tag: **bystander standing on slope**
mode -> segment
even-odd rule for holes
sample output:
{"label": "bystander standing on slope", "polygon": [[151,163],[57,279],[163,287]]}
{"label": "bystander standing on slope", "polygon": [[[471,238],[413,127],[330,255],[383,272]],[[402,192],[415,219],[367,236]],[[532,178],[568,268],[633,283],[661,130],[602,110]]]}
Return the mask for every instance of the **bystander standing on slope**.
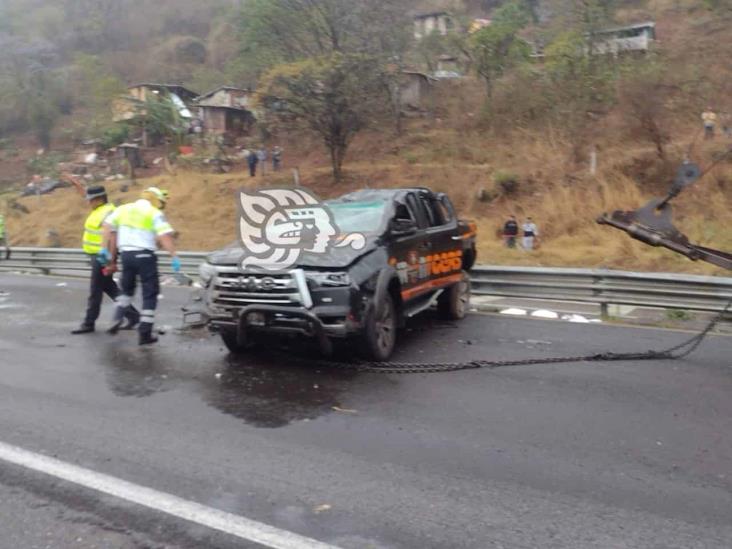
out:
{"label": "bystander standing on slope", "polygon": [[522,228],[523,233],[522,242],[522,246],[526,251],[530,251],[534,249],[537,242],[539,233],[537,226],[533,221],[531,217],[527,217],[526,221],[523,223]]}

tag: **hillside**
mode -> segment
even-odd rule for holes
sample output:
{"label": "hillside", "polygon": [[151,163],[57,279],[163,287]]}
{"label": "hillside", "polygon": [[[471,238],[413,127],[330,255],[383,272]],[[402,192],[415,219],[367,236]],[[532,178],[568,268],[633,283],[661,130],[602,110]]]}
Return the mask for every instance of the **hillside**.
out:
{"label": "hillside", "polygon": [[[543,90],[552,90],[539,75],[542,65],[506,73],[496,82],[492,102],[486,106],[483,84],[473,76],[436,84],[435,106],[432,115],[407,119],[403,135],[396,136],[390,124],[381,122],[357,136],[346,157],[344,182],[334,185],[326,152],[319,140],[305,133],[279,133],[265,144],[284,146],[284,172],[251,180],[240,166],[231,174],[219,175],[177,169],[177,175],[162,174],[139,182],[127,193],[120,192],[120,182],[109,183],[114,201],[128,201],[148,183],[171,189],[169,217],[180,233],[179,248],[206,251],[234,240],[236,233],[235,190],[241,187],[292,183],[290,168],[299,167],[302,182],[325,198],[363,187],[422,185],[448,193],[464,215],[478,221],[480,262],[501,264],[622,268],[636,270],[673,271],[727,275],[720,269],[692,262],[667,251],[647,247],[614,230],[594,224],[599,213],[616,209],[634,209],[667,189],[676,168],[686,154],[704,167],[732,144],[722,134],[707,142],[700,137],[700,112],[709,104],[721,114],[732,110],[726,83],[732,75],[724,61],[732,51],[732,42],[726,30],[730,17],[707,11],[699,2],[622,4],[616,15],[619,22],[653,19],[657,22],[658,48],[645,64],[622,66],[623,78],[613,84],[617,98],[598,109],[589,104],[579,124],[573,112],[541,103]],[[723,250],[732,250],[732,162],[725,161],[675,201],[675,221],[692,241]],[[63,246],[77,246],[86,204],[69,188],[46,196],[18,199],[30,212],[7,209],[9,231],[13,245],[47,245],[49,228],[57,232]],[[541,247],[531,254],[503,247],[498,233],[508,214],[534,217],[541,234]],[[590,175],[589,154],[594,147],[598,152],[598,173]],[[661,134],[659,151],[649,127]],[[255,135],[245,144],[257,147],[261,140]],[[652,86],[638,67],[653,74]],[[515,180],[515,189],[501,184],[506,179]]]}
{"label": "hillside", "polygon": [[[600,267],[656,271],[677,271],[712,274],[727,274],[720,269],[686,260],[672,253],[638,244],[619,232],[594,224],[594,219],[602,212],[617,209],[633,209],[654,195],[622,172],[636,167],[637,158],[652,156],[652,149],[638,145],[629,153],[627,146],[603,152],[603,166],[595,178],[568,173],[566,159],[567,146],[561,143],[552,144],[518,133],[509,138],[481,140],[479,134],[432,127],[389,142],[388,150],[380,133],[365,134],[355,145],[347,166],[347,181],[335,187],[325,160],[319,153],[297,148],[297,143],[286,144],[285,168],[299,165],[302,182],[325,198],[367,186],[378,187],[424,185],[450,194],[463,215],[478,221],[480,261],[487,263],[524,265]],[[113,201],[130,201],[144,186],[153,184],[170,189],[172,196],[167,214],[180,233],[178,247],[189,250],[207,250],[232,242],[237,235],[236,189],[292,182],[289,170],[252,180],[241,167],[238,173],[218,175],[184,171],[140,181],[127,193],[121,193],[118,182],[108,183]],[[725,165],[677,200],[677,223],[694,241],[721,249],[732,250],[732,235],[728,229],[732,221],[732,165]],[[59,234],[63,246],[77,246],[85,214],[85,203],[72,189],[61,189],[50,195],[19,199],[31,213],[25,215],[11,209],[8,225],[13,245],[49,245],[47,233],[51,227]],[[542,242],[540,249],[530,254],[502,247],[498,232],[508,213],[533,217],[540,227]],[[492,175],[498,170],[520,173],[518,197],[499,196],[488,204],[475,198],[478,188],[493,190]]]}

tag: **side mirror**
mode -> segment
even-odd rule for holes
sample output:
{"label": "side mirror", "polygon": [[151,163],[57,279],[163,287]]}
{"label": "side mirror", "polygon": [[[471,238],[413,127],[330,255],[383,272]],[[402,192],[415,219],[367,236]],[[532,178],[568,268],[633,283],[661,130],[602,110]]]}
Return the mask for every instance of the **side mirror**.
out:
{"label": "side mirror", "polygon": [[417,225],[414,220],[410,219],[398,218],[400,219],[393,219],[390,224],[390,234],[393,236],[406,236],[411,235],[417,232]]}

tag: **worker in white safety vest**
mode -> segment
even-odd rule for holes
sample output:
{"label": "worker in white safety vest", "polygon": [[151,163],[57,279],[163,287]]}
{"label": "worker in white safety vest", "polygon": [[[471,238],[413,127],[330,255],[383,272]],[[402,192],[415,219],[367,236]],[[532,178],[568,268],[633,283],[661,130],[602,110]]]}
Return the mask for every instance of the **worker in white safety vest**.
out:
{"label": "worker in white safety vest", "polygon": [[151,186],[142,193],[140,199],[135,202],[118,207],[105,221],[104,247],[99,254],[100,261],[113,263],[119,254],[122,266],[121,293],[118,298],[113,325],[108,331],[114,335],[121,327],[125,314],[131,305],[138,277],[142,286],[142,307],[139,326],[139,344],[144,345],[157,342],[157,338],[152,334],[159,290],[159,276],[156,252],[158,244],[172,255],[172,267],[174,272],[180,272],[181,265],[174,246],[173,237],[174,230],[167,221],[163,213],[168,197],[167,192]]}

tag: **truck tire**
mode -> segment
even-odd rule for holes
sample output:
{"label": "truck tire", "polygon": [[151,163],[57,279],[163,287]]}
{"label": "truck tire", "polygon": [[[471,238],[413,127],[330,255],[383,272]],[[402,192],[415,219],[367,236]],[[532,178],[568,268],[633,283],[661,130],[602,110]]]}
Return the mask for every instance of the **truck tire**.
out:
{"label": "truck tire", "polygon": [[242,344],[238,343],[236,330],[222,330],[220,333],[222,341],[231,354],[242,354],[247,352],[253,348],[253,343]]}
{"label": "truck tire", "polygon": [[385,361],[392,355],[396,340],[397,321],[396,310],[392,296],[387,292],[384,296],[380,309],[380,318],[376,318],[376,308],[373,302],[367,312],[364,323],[364,330],[361,337],[363,354],[370,360],[379,361]]}
{"label": "truck tire", "polygon": [[438,311],[443,318],[450,320],[460,320],[464,318],[467,313],[469,307],[470,293],[470,280],[468,274],[462,271],[462,279],[445,290],[438,298]]}
{"label": "truck tire", "polygon": [[477,252],[475,246],[472,246],[465,251],[463,257],[463,264],[462,266],[463,270],[468,271],[473,267],[476,261],[477,257]]}

